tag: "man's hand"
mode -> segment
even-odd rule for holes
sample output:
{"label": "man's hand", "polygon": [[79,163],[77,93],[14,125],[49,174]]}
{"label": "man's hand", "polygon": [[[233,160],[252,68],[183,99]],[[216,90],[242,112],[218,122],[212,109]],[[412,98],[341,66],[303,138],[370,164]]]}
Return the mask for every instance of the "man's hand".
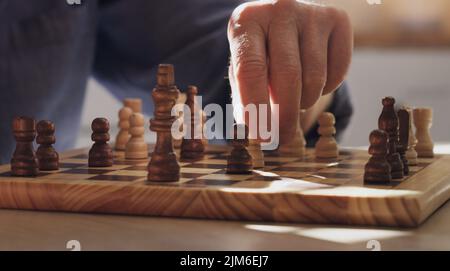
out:
{"label": "man's hand", "polygon": [[299,123],[299,110],[309,108],[315,104],[321,96],[333,92],[342,84],[350,64],[353,46],[353,37],[351,25],[346,13],[335,8],[322,6],[292,0],[252,1],[239,6],[233,13],[230,19],[228,33],[231,52],[230,79],[233,91],[233,103],[240,103],[244,106],[248,104],[279,104],[279,120],[281,136],[280,142],[283,143],[283,134],[286,140],[293,136],[298,128],[294,123]]}

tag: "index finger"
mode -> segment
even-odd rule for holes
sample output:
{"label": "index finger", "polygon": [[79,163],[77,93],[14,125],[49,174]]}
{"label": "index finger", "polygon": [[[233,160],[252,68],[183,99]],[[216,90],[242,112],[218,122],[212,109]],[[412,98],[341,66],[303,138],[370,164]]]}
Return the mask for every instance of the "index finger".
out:
{"label": "index finger", "polygon": [[[268,87],[268,70],[267,65],[265,33],[262,27],[255,21],[235,21],[232,16],[228,33],[230,45],[231,58],[230,69],[230,81],[232,89],[232,97],[235,110],[235,118],[238,123],[246,122],[249,126],[254,125],[258,128],[259,118],[264,117],[269,121],[270,109],[270,103]],[[268,109],[268,116],[259,116],[256,123],[249,124],[250,120],[244,112],[237,110],[242,106],[246,106],[253,103],[259,111],[260,105],[266,105]],[[258,134],[255,134],[250,128],[250,138],[258,138]]]}

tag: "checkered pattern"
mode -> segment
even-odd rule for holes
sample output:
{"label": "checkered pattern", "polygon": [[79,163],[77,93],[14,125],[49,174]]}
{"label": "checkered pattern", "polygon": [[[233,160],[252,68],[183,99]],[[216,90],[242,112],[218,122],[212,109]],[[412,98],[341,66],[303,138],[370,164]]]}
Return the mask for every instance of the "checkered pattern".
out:
{"label": "checkered pattern", "polygon": [[[316,184],[320,187],[341,186],[345,185],[358,186],[363,186],[364,165],[368,161],[368,156],[365,151],[341,151],[339,159],[315,159],[313,150],[308,150],[306,157],[302,158],[286,156],[280,156],[274,153],[265,153],[265,169],[254,170],[252,174],[226,174],[227,154],[226,148],[216,146],[207,152],[205,158],[199,161],[180,161],[181,172],[179,181],[170,183],[152,183],[146,181],[148,160],[125,160],[123,153],[116,153],[113,167],[97,168],[87,167],[87,154],[76,155],[61,161],[59,171],[41,172],[37,179],[46,181],[81,182],[95,182],[116,184],[121,183],[144,183],[148,185],[181,187],[186,188],[193,187],[229,187],[259,189],[273,186],[275,182],[279,187],[292,188],[301,188]],[[431,164],[434,159],[419,159],[419,164],[411,168],[411,175]],[[0,179],[5,178],[10,179],[11,173],[8,171],[0,172]],[[383,187],[394,187],[409,177]]]}

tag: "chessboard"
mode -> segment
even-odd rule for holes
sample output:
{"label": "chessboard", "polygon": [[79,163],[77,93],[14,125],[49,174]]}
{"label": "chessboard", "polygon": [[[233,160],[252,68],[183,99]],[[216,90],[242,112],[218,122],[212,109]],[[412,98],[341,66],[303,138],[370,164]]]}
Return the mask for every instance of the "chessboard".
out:
{"label": "chessboard", "polygon": [[315,159],[313,149],[308,149],[305,157],[281,156],[275,153],[265,153],[265,169],[254,170],[252,174],[234,175],[226,173],[228,147],[208,144],[205,159],[194,162],[180,162],[182,176],[178,182],[152,183],[146,182],[148,160],[125,160],[122,152],[115,152],[114,166],[106,168],[88,167],[87,150],[74,150],[61,155],[60,169],[56,171],[43,171],[35,178],[11,177],[10,165],[0,166],[0,208],[51,211],[155,216],[228,220],[282,222],[410,227],[418,226],[450,198],[450,156],[438,156],[428,159],[419,158],[417,166],[412,166],[410,176],[386,185],[365,185],[363,181],[364,166],[369,157],[366,150],[342,149],[338,159],[324,160]]}

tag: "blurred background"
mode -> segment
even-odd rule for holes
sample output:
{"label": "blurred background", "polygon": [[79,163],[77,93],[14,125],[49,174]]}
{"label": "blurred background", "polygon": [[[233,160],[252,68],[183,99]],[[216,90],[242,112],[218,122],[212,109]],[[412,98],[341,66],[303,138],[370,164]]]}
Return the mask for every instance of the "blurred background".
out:
{"label": "blurred background", "polygon": [[[355,49],[353,61],[348,79],[355,111],[351,125],[347,130],[342,145],[349,146],[360,146],[367,145],[369,132],[377,126],[377,120],[381,110],[381,96],[395,96],[399,104],[422,107],[432,107],[434,111],[434,123],[432,129],[432,135],[435,142],[450,142],[450,4],[448,0],[317,0],[313,2],[338,6],[346,10],[352,19],[355,33]],[[77,146],[88,146],[90,142],[90,121],[98,115],[108,117],[113,125],[112,134],[116,134],[117,113],[105,116],[105,112],[118,112],[122,104],[108,94],[99,84],[91,79],[85,103],[83,118],[83,127]],[[381,2],[372,5],[368,3]],[[148,138],[153,135],[147,133]]]}

